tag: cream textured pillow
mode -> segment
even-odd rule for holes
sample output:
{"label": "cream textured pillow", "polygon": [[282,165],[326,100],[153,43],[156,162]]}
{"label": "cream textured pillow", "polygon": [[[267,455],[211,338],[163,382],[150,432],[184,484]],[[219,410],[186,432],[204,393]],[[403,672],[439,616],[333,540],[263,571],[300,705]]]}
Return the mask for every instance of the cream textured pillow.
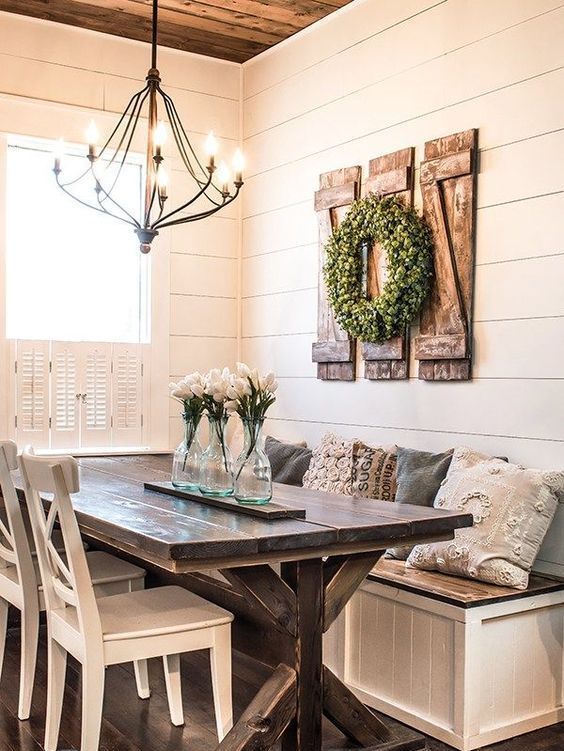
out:
{"label": "cream textured pillow", "polygon": [[352,491],[355,496],[365,497],[393,502],[395,499],[397,482],[396,477],[397,455],[397,447],[373,447],[359,442],[355,447],[353,453],[352,484]]}
{"label": "cream textured pillow", "polygon": [[457,448],[446,478],[442,483],[434,502],[434,507],[470,512],[474,517],[474,527],[457,530],[453,541],[415,546],[408,559],[406,566],[426,570],[434,570],[515,588],[526,589],[530,571],[556,510],[559,500],[564,501],[564,473],[529,469],[481,454],[467,448]]}
{"label": "cream textured pillow", "polygon": [[327,432],[320,443],[313,451],[312,459],[303,479],[303,487],[311,489],[348,495],[352,495],[352,472],[354,447],[358,443],[352,440],[348,440]]}

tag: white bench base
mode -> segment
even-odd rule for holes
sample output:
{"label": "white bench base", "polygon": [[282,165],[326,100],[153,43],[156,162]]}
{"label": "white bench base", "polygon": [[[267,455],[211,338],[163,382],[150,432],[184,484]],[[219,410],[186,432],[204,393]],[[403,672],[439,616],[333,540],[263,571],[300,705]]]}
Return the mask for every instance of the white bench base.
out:
{"label": "white bench base", "polygon": [[521,598],[463,608],[389,584],[367,580],[348,605],[345,612],[326,636],[326,662],[365,704],[462,751],[470,751],[564,720],[563,691],[564,591],[537,594]]}

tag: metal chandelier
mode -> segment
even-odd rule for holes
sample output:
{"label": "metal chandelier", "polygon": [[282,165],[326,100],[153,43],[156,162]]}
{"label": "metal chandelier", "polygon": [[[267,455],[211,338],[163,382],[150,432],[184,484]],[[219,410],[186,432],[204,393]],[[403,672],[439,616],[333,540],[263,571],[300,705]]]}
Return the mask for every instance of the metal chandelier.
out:
{"label": "metal chandelier", "polygon": [[[195,221],[211,216],[236,199],[242,186],[243,157],[240,150],[236,150],[233,162],[233,192],[230,187],[230,173],[224,161],[216,168],[217,142],[212,131],[206,140],[207,165],[203,166],[190,141],[171,97],[162,89],[160,75],[157,68],[158,0],[153,0],[151,66],[148,72],[144,88],[132,97],[109,137],[102,147],[98,149],[98,130],[92,121],[87,132],[89,166],[76,178],[63,183],[61,162],[63,145],[60,140],[53,171],[59,187],[81,204],[131,225],[139,238],[141,253],[149,253],[153,240],[163,228]],[[123,167],[126,163],[144,108],[148,108],[144,203],[142,217],[136,218],[114,197]],[[168,195],[168,175],[163,165],[164,157],[162,151],[169,128],[181,161],[194,182],[194,193],[176,208],[164,211]],[[94,198],[92,202],[75,194],[83,181],[92,181]],[[168,120],[168,128],[163,116]]]}

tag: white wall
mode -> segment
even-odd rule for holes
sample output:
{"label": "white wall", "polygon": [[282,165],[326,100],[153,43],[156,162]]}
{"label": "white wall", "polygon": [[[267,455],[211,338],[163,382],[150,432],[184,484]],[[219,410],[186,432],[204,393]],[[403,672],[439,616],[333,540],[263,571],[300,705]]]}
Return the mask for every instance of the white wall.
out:
{"label": "white wall", "polygon": [[[107,133],[133,93],[142,88],[150,57],[147,44],[6,13],[0,13],[0,134],[18,134],[55,139],[62,136],[69,142],[83,143],[85,127],[93,116],[102,133]],[[178,410],[168,404],[168,381],[191,370],[207,368],[218,363],[235,361],[237,341],[237,272],[240,223],[236,204],[216,218],[168,231],[155,241],[152,257],[155,285],[153,296],[153,357],[152,420],[163,424],[157,438],[160,448],[176,442],[180,426]],[[202,144],[206,133],[213,128],[227,154],[232,154],[240,139],[240,65],[165,49],[159,51],[159,65],[167,91],[171,93],[196,145]],[[182,196],[183,171],[171,171],[170,201]],[[6,406],[0,403],[0,433],[6,434]],[[4,347],[0,364],[8,359]],[[5,170],[0,166],[0,189]]]}
{"label": "white wall", "polygon": [[[562,237],[564,198],[564,8],[560,0],[357,0],[349,6],[244,65],[244,146],[250,169],[244,193],[242,280],[242,357],[265,368],[275,367],[282,383],[269,428],[274,434],[316,442],[330,428],[342,434],[434,450],[464,443],[533,465],[562,467],[564,454],[564,245]],[[477,259],[475,295],[475,365],[472,383],[419,383],[414,362],[409,382],[365,382],[360,365],[357,383],[319,382],[311,358],[311,343],[316,340],[317,278],[317,229],[312,200],[320,172],[360,164],[366,173],[369,159],[414,144],[418,163],[426,140],[472,127],[480,128],[481,165],[478,186]]]}

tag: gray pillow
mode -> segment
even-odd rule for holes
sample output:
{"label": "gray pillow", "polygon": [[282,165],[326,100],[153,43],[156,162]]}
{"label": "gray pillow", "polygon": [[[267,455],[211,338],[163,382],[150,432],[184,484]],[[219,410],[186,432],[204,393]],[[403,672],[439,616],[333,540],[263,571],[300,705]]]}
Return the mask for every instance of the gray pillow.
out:
{"label": "gray pillow", "polygon": [[273,481],[295,486],[301,486],[303,477],[309,466],[312,455],[311,449],[295,444],[281,441],[271,436],[266,436],[265,449],[271,465]]}
{"label": "gray pillow", "polygon": [[[452,460],[453,449],[437,454],[401,447],[397,448],[397,486],[395,503],[432,507],[442,481],[445,479]],[[412,548],[410,545],[388,549],[387,556],[406,561]]]}

